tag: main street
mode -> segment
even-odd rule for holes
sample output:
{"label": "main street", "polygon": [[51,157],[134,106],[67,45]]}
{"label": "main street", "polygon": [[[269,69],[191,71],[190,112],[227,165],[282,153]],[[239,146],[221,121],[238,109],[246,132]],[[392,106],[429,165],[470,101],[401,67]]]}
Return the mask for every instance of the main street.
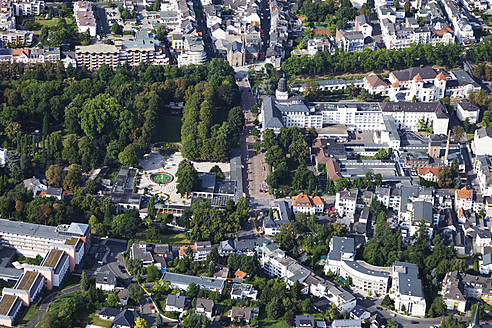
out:
{"label": "main street", "polygon": [[260,140],[251,133],[255,127],[254,122],[255,118],[251,110],[253,106],[257,105],[257,101],[251,90],[249,82],[247,79],[247,72],[244,67],[244,70],[237,70],[236,75],[237,83],[242,93],[242,100],[240,105],[245,114],[245,128],[241,134],[241,151],[242,163],[244,167],[243,172],[246,175],[245,188],[246,195],[250,198],[250,207],[253,211],[253,216],[257,216],[259,212],[269,209],[272,205],[273,197],[266,192],[260,191],[260,185],[265,184],[268,173],[268,168],[265,162],[265,153],[261,152],[257,153],[254,149],[255,142]]}

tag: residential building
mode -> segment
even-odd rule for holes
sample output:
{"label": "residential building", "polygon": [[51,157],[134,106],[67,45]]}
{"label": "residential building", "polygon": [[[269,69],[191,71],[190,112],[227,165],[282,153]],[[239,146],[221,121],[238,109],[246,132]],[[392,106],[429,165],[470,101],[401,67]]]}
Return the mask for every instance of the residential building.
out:
{"label": "residential building", "polygon": [[335,203],[335,207],[337,211],[339,216],[341,217],[345,216],[353,218],[357,207],[358,189],[354,189],[352,190],[348,190],[337,192],[336,197]]}
{"label": "residential building", "polygon": [[296,315],[295,320],[295,328],[316,328],[316,322],[315,324],[314,316],[310,315]]}
{"label": "residential building", "polygon": [[76,61],[78,67],[86,66],[86,68],[92,71],[99,69],[103,65],[108,65],[114,69],[119,65],[127,63],[131,66],[137,66],[141,63],[149,63],[153,65],[165,65],[169,63],[169,59],[166,56],[164,46],[151,34],[145,30],[137,32],[134,38],[129,40],[117,41],[112,45],[98,43],[85,46],[77,46],[75,50]]}
{"label": "residential building", "polygon": [[[492,281],[490,277],[474,276],[456,271],[447,273],[442,284],[442,293],[444,301],[449,309],[463,309],[468,299],[471,298],[480,300],[490,305],[492,304]],[[465,299],[461,298],[461,294]]]}
{"label": "residential building", "polygon": [[168,272],[165,272],[160,280],[169,281],[171,288],[178,288],[186,291],[188,287],[191,283],[195,283],[200,289],[204,289],[210,291],[217,291],[222,292],[225,286],[225,280],[223,279],[205,277],[199,276],[199,277],[180,274]]}
{"label": "residential building", "polygon": [[470,101],[467,99],[461,99],[456,105],[456,114],[458,118],[462,121],[468,120],[470,124],[474,124],[477,123],[478,117],[480,112],[480,108],[474,103]]}
{"label": "residential building", "polygon": [[96,315],[98,315],[102,320],[113,321],[122,311],[122,310],[115,308],[108,307],[104,307],[100,310],[96,311]]}
{"label": "residential building", "polygon": [[294,197],[293,202],[293,210],[294,214],[298,212],[309,214],[322,213],[324,210],[324,202],[318,195],[312,198],[302,193]]}
{"label": "residential building", "polygon": [[361,328],[362,326],[361,320],[349,319],[338,319],[334,320],[331,326],[333,328]]}
{"label": "residential building", "polygon": [[488,155],[492,154],[492,130],[485,127],[475,130],[474,138],[472,142],[472,151],[474,152],[475,156]]}
{"label": "residential building", "polygon": [[487,253],[485,254],[484,254],[482,259],[483,260],[479,261],[479,270],[481,274],[489,275],[492,271],[492,253]]}
{"label": "residential building", "polygon": [[15,16],[24,16],[41,15],[45,10],[45,2],[43,1],[32,0],[28,1],[16,1],[12,2],[13,10]]}
{"label": "residential building", "polygon": [[196,303],[196,312],[202,314],[203,314],[210,319],[212,318],[213,314],[214,305],[214,301],[212,300],[201,298],[197,298]]}
{"label": "residential building", "polygon": [[477,156],[474,162],[474,168],[477,173],[478,182],[479,182],[480,191],[483,197],[488,197],[492,196],[492,155],[481,155]]}
{"label": "residential building", "polygon": [[0,29],[0,39],[3,43],[4,44],[10,44],[14,45],[21,44],[25,45],[30,44],[34,41],[34,37],[33,32],[23,30],[7,29],[6,30]]}
{"label": "residential building", "polygon": [[97,32],[96,27],[97,27],[91,3],[88,1],[78,1],[74,3],[74,14],[78,28],[78,33],[89,33],[90,36],[95,37]]}
{"label": "residential building", "polygon": [[392,277],[393,283],[392,290],[395,303],[395,308],[399,311],[406,312],[413,316],[417,316],[424,317],[426,310],[426,302],[422,284],[419,275],[418,267],[414,264],[402,262],[395,262],[393,265],[393,270]]}
{"label": "residential building", "polygon": [[437,178],[439,170],[439,168],[433,167],[419,167],[417,170],[417,171],[419,178],[425,179],[425,180],[433,182],[437,182]]}
{"label": "residential building", "polygon": [[229,316],[233,322],[235,320],[242,322],[243,321],[247,323],[249,323],[251,319],[251,308],[245,307],[241,307],[234,306],[231,310]]}
{"label": "residential building", "polygon": [[361,15],[356,17],[355,22],[355,30],[361,32],[364,37],[368,37],[372,36],[373,32],[373,28],[371,22],[367,16],[365,15]]}
{"label": "residential building", "polygon": [[466,186],[461,189],[455,191],[455,209],[457,209],[461,208],[466,211],[468,211],[472,210],[473,204],[473,190],[469,189],[468,190]]}
{"label": "residential building", "polygon": [[134,259],[142,261],[142,265],[144,266],[148,266],[154,264],[154,259],[152,254],[150,250],[150,245],[149,245],[144,241],[138,241],[140,242],[133,243],[133,244],[130,250],[130,259],[134,260]]}
{"label": "residential building", "polygon": [[115,274],[109,271],[105,271],[103,272],[98,272],[96,275],[96,288],[98,288],[104,291],[110,292],[113,291],[116,286],[116,279]]}
{"label": "residential building", "polygon": [[335,37],[335,41],[337,42],[339,48],[344,51],[361,51],[365,47],[364,40],[364,34],[360,31],[345,31],[337,29]]}
{"label": "residential building", "polygon": [[352,287],[363,295],[375,294],[376,295],[384,295],[388,292],[389,277],[388,268],[384,268],[372,266],[362,261],[355,261],[355,239],[346,237],[333,237],[330,241],[330,251],[328,254],[324,269],[325,273],[331,272],[344,280],[350,276],[352,280]]}
{"label": "residential building", "polygon": [[239,283],[234,283],[231,288],[231,299],[249,299],[256,300],[258,293],[259,292],[255,290],[251,284]]}
{"label": "residential building", "polygon": [[176,294],[169,294],[167,297],[166,302],[165,311],[174,312],[182,312],[186,311],[189,305],[189,301],[188,298],[184,295],[180,293]]}
{"label": "residential building", "polygon": [[280,232],[280,228],[285,224],[289,222],[293,219],[293,215],[292,210],[289,204],[285,201],[278,202],[278,208],[276,213],[274,213],[274,217],[265,217],[263,220],[263,227],[265,235],[270,236],[274,235]]}
{"label": "residential building", "polygon": [[130,310],[126,309],[124,309],[116,316],[112,323],[111,327],[118,328],[133,328],[136,320],[140,317],[137,311]]}

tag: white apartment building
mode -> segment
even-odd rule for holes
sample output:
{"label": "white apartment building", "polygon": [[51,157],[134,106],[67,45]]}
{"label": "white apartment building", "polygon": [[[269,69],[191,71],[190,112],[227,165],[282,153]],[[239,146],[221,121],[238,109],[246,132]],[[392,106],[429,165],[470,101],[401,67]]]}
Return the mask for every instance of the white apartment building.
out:
{"label": "white apartment building", "polygon": [[467,118],[471,124],[477,123],[478,116],[480,112],[480,109],[475,103],[471,102],[467,99],[464,99],[459,101],[456,105],[456,112],[457,116],[461,121],[465,121]]}
{"label": "white apartment building", "polygon": [[362,261],[355,261],[355,239],[346,237],[333,237],[330,242],[330,251],[328,254],[324,269],[325,273],[331,272],[345,279],[351,276],[353,288],[364,295],[373,294],[377,296],[385,295],[388,291],[389,275],[389,268],[384,268],[372,266]]}
{"label": "white apartment building", "polygon": [[287,269],[289,265],[295,262],[295,260],[286,255],[284,251],[280,250],[278,247],[273,244],[270,244],[263,246],[262,255],[260,259],[260,263],[262,267],[266,274],[272,277],[287,277]]}
{"label": "white apartment building", "polygon": [[478,129],[475,132],[474,138],[472,144],[472,150],[476,156],[485,155],[492,155],[492,130],[485,127]]}
{"label": "white apartment building", "polygon": [[480,155],[475,159],[474,166],[476,173],[477,171],[477,176],[479,183],[480,189],[482,196],[486,197],[488,196],[492,196],[492,155]]}
{"label": "white apartment building", "polygon": [[337,192],[336,195],[335,207],[340,217],[346,216],[348,217],[352,217],[355,215],[358,193],[358,188],[353,190],[349,190]]}
{"label": "white apartment building", "polygon": [[461,188],[463,189],[457,190],[455,192],[455,208],[457,211],[460,207],[461,208],[468,211],[472,210],[473,204],[473,190],[468,189],[465,187]]}
{"label": "white apartment building", "polygon": [[324,209],[324,202],[322,198],[318,196],[312,198],[302,193],[294,197],[293,202],[293,210],[294,214],[300,212],[308,214],[323,213]]}
{"label": "white apartment building", "polygon": [[395,307],[398,311],[406,312],[413,316],[417,316],[424,317],[426,308],[426,302],[421,280],[418,278],[419,274],[418,268],[415,264],[400,262],[395,262],[393,266],[392,281],[393,279],[392,293],[392,297],[394,297]]}
{"label": "white apartment building", "polygon": [[15,17],[16,16],[23,16],[40,15],[44,12],[45,8],[45,4],[44,1],[40,1],[33,0],[29,1],[16,1],[12,2]]}
{"label": "white apartment building", "polygon": [[92,4],[88,1],[76,1],[73,8],[76,21],[78,28],[78,33],[84,33],[88,32],[92,37],[96,36],[97,30],[97,26],[95,18],[92,9]]}

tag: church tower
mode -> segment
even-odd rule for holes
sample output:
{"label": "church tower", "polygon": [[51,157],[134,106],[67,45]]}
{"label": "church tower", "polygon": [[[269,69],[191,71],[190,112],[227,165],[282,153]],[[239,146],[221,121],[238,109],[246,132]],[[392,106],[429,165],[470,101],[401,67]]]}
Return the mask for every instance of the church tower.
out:
{"label": "church tower", "polygon": [[275,95],[277,100],[282,101],[286,101],[288,98],[287,79],[286,81],[285,75],[279,80],[277,89]]}

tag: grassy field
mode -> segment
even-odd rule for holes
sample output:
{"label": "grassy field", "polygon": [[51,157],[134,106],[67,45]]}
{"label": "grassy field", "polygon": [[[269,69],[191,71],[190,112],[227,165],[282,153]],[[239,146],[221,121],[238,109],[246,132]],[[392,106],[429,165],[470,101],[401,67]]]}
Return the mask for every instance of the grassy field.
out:
{"label": "grassy field", "polygon": [[180,142],[181,132],[181,127],[182,123],[181,121],[181,117],[164,116],[159,120],[158,124],[157,133],[154,138],[153,142]]}
{"label": "grassy field", "polygon": [[20,313],[20,318],[22,318],[18,321],[18,325],[23,326],[23,325],[27,325],[35,316],[39,310],[39,306],[31,306],[27,307],[22,307],[22,309]]}
{"label": "grassy field", "polygon": [[287,324],[286,320],[273,320],[266,318],[264,318],[259,320],[259,327],[264,328],[290,328],[290,326],[291,325]]}
{"label": "grassy field", "polygon": [[100,319],[99,316],[98,316],[94,313],[95,314],[91,314],[88,319],[88,323],[90,323],[90,324],[104,327],[108,328],[111,326],[112,322],[110,321]]}
{"label": "grassy field", "polygon": [[[186,236],[182,233],[176,234],[171,233],[167,234],[160,234],[160,241],[161,243],[174,244],[190,244],[191,242],[190,240],[186,238]],[[141,240],[145,241],[146,240],[145,235],[146,230],[142,230],[144,231],[139,231],[136,235],[135,239],[137,240]]]}

